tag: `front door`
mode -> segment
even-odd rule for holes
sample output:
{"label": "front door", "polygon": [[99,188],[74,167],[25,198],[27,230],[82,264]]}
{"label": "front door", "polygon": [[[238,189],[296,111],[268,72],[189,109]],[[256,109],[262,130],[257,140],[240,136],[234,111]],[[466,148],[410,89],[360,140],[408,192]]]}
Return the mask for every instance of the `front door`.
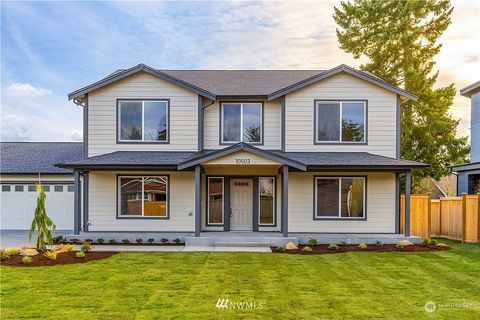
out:
{"label": "front door", "polygon": [[253,183],[252,179],[231,179],[230,182],[231,183],[230,188],[231,192],[230,197],[230,231],[252,231],[253,227],[252,225],[253,217]]}

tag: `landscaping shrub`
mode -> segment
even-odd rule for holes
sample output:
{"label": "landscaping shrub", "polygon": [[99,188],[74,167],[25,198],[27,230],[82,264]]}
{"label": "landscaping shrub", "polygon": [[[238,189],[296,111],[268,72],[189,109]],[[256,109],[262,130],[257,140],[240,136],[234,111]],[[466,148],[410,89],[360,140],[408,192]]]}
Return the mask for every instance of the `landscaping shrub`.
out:
{"label": "landscaping shrub", "polygon": [[139,244],[143,243],[143,239],[142,238],[138,238],[137,237],[136,242]]}
{"label": "landscaping shrub", "polygon": [[77,257],[75,258],[85,258],[86,255],[85,252],[81,251],[77,251],[79,252],[76,252],[75,256]]}
{"label": "landscaping shrub", "polygon": [[339,249],[338,245],[334,244],[329,244],[328,249],[329,250],[337,250]]}
{"label": "landscaping shrub", "polygon": [[429,244],[429,239],[423,239],[422,244],[423,245],[425,246]]}
{"label": "landscaping shrub", "polygon": [[340,245],[344,247],[347,246],[347,242],[346,241],[342,241]]}
{"label": "landscaping shrub", "polygon": [[12,248],[5,250],[7,255],[10,256],[16,255],[20,253],[20,249],[18,248]]}
{"label": "landscaping shrub", "polygon": [[277,246],[276,249],[276,251],[281,252],[285,252],[286,249],[285,246]]}
{"label": "landscaping shrub", "polygon": [[178,245],[179,243],[180,245],[181,241],[179,238],[175,238],[173,241],[174,243]]}
{"label": "landscaping shrub", "polygon": [[404,248],[404,245],[399,243],[398,242],[395,246],[396,249],[400,249],[399,250]]}
{"label": "landscaping shrub", "polygon": [[130,240],[128,239],[124,239],[120,241],[125,244],[131,243],[130,242]]}
{"label": "landscaping shrub", "polygon": [[0,260],[8,259],[9,257],[9,256],[6,251],[2,249],[1,251],[0,249]]}
{"label": "landscaping shrub", "polygon": [[310,246],[314,247],[315,246],[319,245],[319,241],[318,240],[314,238],[310,238],[308,242]]}
{"label": "landscaping shrub", "polygon": [[446,244],[441,242],[439,242],[435,245],[438,247],[450,247]]}
{"label": "landscaping shrub", "polygon": [[62,247],[68,252],[72,251],[74,249],[75,245],[69,244],[65,245]]}
{"label": "landscaping shrub", "polygon": [[150,244],[152,244],[154,242],[154,238],[150,238],[146,241]]}
{"label": "landscaping shrub", "polygon": [[302,249],[302,251],[307,252],[313,251],[313,249],[309,246],[304,246]]}
{"label": "landscaping shrub", "polygon": [[72,240],[71,238],[69,242],[74,243],[80,243],[80,240],[76,238],[72,238]]}
{"label": "landscaping shrub", "polygon": [[428,243],[430,245],[437,245],[438,241],[437,243],[437,240],[433,239],[430,239]]}
{"label": "landscaping shrub", "polygon": [[97,241],[97,243],[101,244],[105,242],[106,241],[102,238],[98,238]]}
{"label": "landscaping shrub", "polygon": [[47,251],[46,250],[45,255],[49,260],[56,260],[57,258],[57,252],[53,251]]}
{"label": "landscaping shrub", "polygon": [[87,253],[93,249],[93,247],[90,242],[85,241],[81,247],[81,251],[85,253]]}
{"label": "landscaping shrub", "polygon": [[165,243],[164,244],[169,242],[170,241],[166,238],[162,238],[161,241],[161,243]]}
{"label": "landscaping shrub", "polygon": [[365,243],[361,243],[357,246],[361,249],[367,249],[368,247]]}
{"label": "landscaping shrub", "polygon": [[46,245],[53,245],[53,237],[52,232],[56,227],[51,218],[47,215],[46,210],[46,194],[43,185],[37,183],[36,188],[39,194],[37,199],[36,204],[33,221],[32,221],[29,233],[29,241],[32,241],[32,236],[35,230],[37,230],[37,234],[36,249],[40,251],[46,250]]}
{"label": "landscaping shrub", "polygon": [[28,265],[30,265],[32,263],[33,259],[29,256],[24,256],[22,259],[23,264]]}
{"label": "landscaping shrub", "polygon": [[379,240],[378,240],[374,243],[376,243],[376,246],[381,247],[379,246],[383,246],[383,242]]}
{"label": "landscaping shrub", "polygon": [[84,242],[93,243],[93,239],[87,238],[89,239],[85,239]]}
{"label": "landscaping shrub", "polygon": [[53,237],[53,243],[57,244],[62,243],[67,239],[62,238],[64,237],[60,235],[60,236]]}
{"label": "landscaping shrub", "polygon": [[111,244],[116,244],[116,240],[114,239],[110,239],[108,242]]}

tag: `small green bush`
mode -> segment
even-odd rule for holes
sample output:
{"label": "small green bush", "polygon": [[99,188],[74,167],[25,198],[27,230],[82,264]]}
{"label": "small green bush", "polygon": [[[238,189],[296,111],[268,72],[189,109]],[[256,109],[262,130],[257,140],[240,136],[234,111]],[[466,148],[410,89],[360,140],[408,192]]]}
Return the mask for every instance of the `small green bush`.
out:
{"label": "small green bush", "polygon": [[423,245],[425,246],[429,244],[429,239],[425,239],[422,241],[422,245]]}
{"label": "small green bush", "polygon": [[28,265],[30,265],[32,263],[33,259],[29,256],[24,256],[22,259],[23,264]]}
{"label": "small green bush", "polygon": [[334,244],[329,244],[328,249],[329,250],[337,250],[339,249],[338,245]]}
{"label": "small green bush", "polygon": [[302,249],[302,251],[306,252],[310,252],[314,250],[309,246],[304,246]]}
{"label": "small green bush", "polygon": [[446,244],[441,242],[439,242],[435,245],[438,247],[450,247]]}
{"label": "small green bush", "polygon": [[115,239],[111,239],[107,242],[110,244],[116,244],[116,240]]}
{"label": "small green bush", "polygon": [[75,245],[69,244],[65,245],[62,247],[68,252],[70,252],[74,249]]}
{"label": "small green bush", "polygon": [[84,242],[93,243],[93,239],[88,238],[87,240],[86,238]]}
{"label": "small green bush", "polygon": [[164,244],[169,242],[170,241],[166,238],[162,238],[161,241],[161,243],[165,243]]}
{"label": "small green bush", "polygon": [[105,242],[105,239],[101,238],[98,238],[97,241],[97,243],[102,244]]}
{"label": "small green bush", "polygon": [[47,251],[43,254],[50,260],[56,260],[57,258],[57,252],[53,251]]}
{"label": "small green bush", "polygon": [[64,237],[60,235],[60,236],[53,237],[52,239],[54,244],[57,244],[65,242],[66,239],[62,238]]}
{"label": "small green bush", "polygon": [[347,242],[346,241],[342,241],[340,245],[343,247],[347,246]]}
{"label": "small green bush", "polygon": [[124,239],[120,241],[124,244],[126,244],[130,243],[130,240],[129,239]]}
{"label": "small green bush", "polygon": [[18,248],[10,248],[5,250],[7,255],[9,256],[13,256],[18,254],[20,253],[20,249]]}
{"label": "small green bush", "polygon": [[175,238],[173,241],[174,243],[178,245],[179,243],[180,245],[181,241],[179,238]]}
{"label": "small green bush", "polygon": [[139,244],[143,243],[143,239],[142,238],[138,238],[137,237],[136,242]]}
{"label": "small green bush", "polygon": [[395,246],[396,249],[400,249],[399,250],[404,248],[404,245],[400,243],[397,243]]}
{"label": "small green bush", "polygon": [[318,240],[314,238],[310,238],[308,242],[310,246],[315,247],[313,246],[317,246],[319,245],[319,241]]}
{"label": "small green bush", "polygon": [[361,249],[367,249],[368,247],[365,243],[361,243],[357,246]]}
{"label": "small green bush", "polygon": [[76,238],[72,238],[72,240],[71,238],[69,242],[74,243],[80,243],[80,240]]}
{"label": "small green bush", "polygon": [[86,255],[85,252],[81,251],[77,251],[79,252],[76,252],[75,256],[77,257],[75,258],[85,258]]}
{"label": "small green bush", "polygon": [[9,257],[9,256],[5,250],[3,249],[1,250],[0,251],[0,260],[8,259]]}
{"label": "small green bush", "polygon": [[86,253],[90,252],[93,248],[93,247],[90,242],[85,241],[81,247],[81,251],[85,253]]}
{"label": "small green bush", "polygon": [[276,249],[277,252],[285,252],[286,248],[285,246],[277,246]]}
{"label": "small green bush", "polygon": [[154,242],[154,238],[150,238],[146,241],[150,244],[152,244]]}
{"label": "small green bush", "polygon": [[437,240],[433,239],[430,239],[428,243],[430,245],[437,245],[438,241],[437,243]]}
{"label": "small green bush", "polygon": [[375,242],[376,246],[381,247],[379,246],[383,246],[383,242],[379,240],[378,240]]}

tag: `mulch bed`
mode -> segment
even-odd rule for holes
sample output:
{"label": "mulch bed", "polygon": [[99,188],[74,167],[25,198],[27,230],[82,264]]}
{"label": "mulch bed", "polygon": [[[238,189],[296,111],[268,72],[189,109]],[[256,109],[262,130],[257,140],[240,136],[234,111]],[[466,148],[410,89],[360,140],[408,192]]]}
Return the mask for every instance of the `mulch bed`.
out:
{"label": "mulch bed", "polygon": [[99,260],[103,259],[108,258],[117,253],[118,252],[97,252],[95,251],[87,253],[84,258],[77,258],[74,251],[57,254],[57,260],[50,260],[42,253],[32,257],[32,263],[29,265],[25,265],[22,261],[23,256],[19,255],[11,256],[7,259],[1,260],[1,266],[24,267],[51,266],[55,265],[72,264],[84,263],[95,260]]}
{"label": "mulch bed", "polygon": [[368,245],[367,249],[362,249],[357,246],[359,245],[347,245],[343,246],[339,245],[339,250],[329,250],[327,244],[322,244],[317,246],[311,247],[313,251],[302,251],[303,245],[297,246],[300,248],[293,250],[277,251],[275,247],[271,247],[273,253],[301,254],[305,255],[326,254],[331,254],[351,252],[425,252],[442,251],[449,250],[450,247],[437,246],[431,245],[415,245],[405,246],[401,249],[397,249],[394,244],[385,244],[381,246],[372,245]]}

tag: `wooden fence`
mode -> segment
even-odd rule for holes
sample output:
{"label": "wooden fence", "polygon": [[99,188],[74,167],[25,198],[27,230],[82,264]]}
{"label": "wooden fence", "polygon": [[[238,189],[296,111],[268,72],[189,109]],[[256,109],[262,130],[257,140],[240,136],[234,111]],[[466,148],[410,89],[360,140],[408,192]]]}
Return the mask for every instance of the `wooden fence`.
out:
{"label": "wooden fence", "polygon": [[[431,236],[442,237],[469,242],[480,242],[480,195],[470,195],[464,194],[460,197],[445,197],[438,199],[432,199],[430,194],[411,195],[410,214],[410,225],[411,235],[419,236],[426,239]],[[401,215],[400,224],[401,233],[403,233],[405,223],[405,196],[402,194],[400,204]]]}

